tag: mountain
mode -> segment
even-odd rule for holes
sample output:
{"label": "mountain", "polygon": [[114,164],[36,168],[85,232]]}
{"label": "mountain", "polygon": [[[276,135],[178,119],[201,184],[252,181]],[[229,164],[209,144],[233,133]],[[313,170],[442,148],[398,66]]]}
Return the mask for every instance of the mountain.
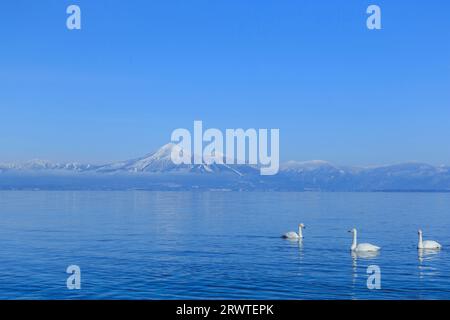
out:
{"label": "mountain", "polygon": [[450,191],[450,167],[440,166],[439,167],[421,163],[406,163],[390,165],[369,167],[352,167],[336,166],[328,162],[322,161],[311,161],[307,162],[289,162],[283,166],[279,176],[284,177],[284,187],[289,189],[293,186],[307,190],[346,191]]}
{"label": "mountain", "polygon": [[[255,168],[250,166],[242,165],[212,164],[185,164],[177,165],[172,162],[171,157],[172,152],[180,152],[181,150],[178,146],[172,143],[170,143],[165,145],[155,152],[147,155],[141,158],[109,164],[96,168],[96,172],[109,173],[125,172],[132,173],[175,173],[179,174],[200,173],[227,173],[242,176],[249,173],[255,174],[260,171]],[[193,163],[193,156],[191,156],[191,163]]]}
{"label": "mountain", "polygon": [[[111,163],[103,165],[96,165],[73,163],[54,163],[44,160],[33,160],[19,164],[0,164],[0,171],[11,171],[71,171],[97,173],[175,173],[179,174],[200,173],[228,173],[240,176],[251,173],[256,175],[259,171],[255,166],[243,165],[211,164],[187,164],[175,165],[171,159],[171,153],[178,148],[176,144],[170,143],[165,145],[158,150],[143,157],[135,159]],[[193,163],[193,156],[190,157]]]}
{"label": "mountain", "polygon": [[23,163],[19,163],[0,164],[0,172],[11,171],[15,170],[16,171],[28,171],[51,170],[61,170],[78,171],[78,172],[82,171],[91,170],[96,167],[88,164],[82,164],[74,162],[70,163],[62,163],[64,164],[57,163],[53,163],[46,160],[35,159]]}
{"label": "mountain", "polygon": [[19,164],[0,164],[0,189],[78,189],[113,190],[134,189],[157,190],[190,190],[194,189],[207,190],[217,189],[222,190],[264,190],[287,191],[450,191],[450,166],[435,166],[415,162],[372,167],[338,166],[326,161],[318,160],[301,162],[291,161],[282,164],[279,173],[274,176],[261,176],[258,166],[245,165],[213,164],[209,165],[203,164],[198,165],[190,164],[175,165],[171,160],[171,152],[177,152],[178,145],[169,143],[152,153],[140,158],[99,165],[72,163],[56,163],[40,160],[34,160]]}

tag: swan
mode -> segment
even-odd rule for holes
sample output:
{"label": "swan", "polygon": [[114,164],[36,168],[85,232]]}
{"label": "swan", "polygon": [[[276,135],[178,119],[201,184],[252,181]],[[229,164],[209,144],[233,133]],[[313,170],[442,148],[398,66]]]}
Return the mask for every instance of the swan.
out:
{"label": "swan", "polygon": [[367,243],[365,243],[357,244],[357,231],[354,227],[352,230],[348,231],[349,232],[353,233],[353,242],[351,246],[351,250],[355,252],[375,252],[380,250],[380,247]]}
{"label": "swan", "polygon": [[305,227],[303,223],[300,223],[298,226],[298,234],[295,232],[289,232],[283,235],[282,238],[287,239],[303,239],[303,236],[302,229],[306,228]]}
{"label": "swan", "polygon": [[438,242],[431,240],[429,240],[423,241],[422,234],[422,230],[419,229],[418,232],[419,236],[418,249],[440,249],[443,247]]}

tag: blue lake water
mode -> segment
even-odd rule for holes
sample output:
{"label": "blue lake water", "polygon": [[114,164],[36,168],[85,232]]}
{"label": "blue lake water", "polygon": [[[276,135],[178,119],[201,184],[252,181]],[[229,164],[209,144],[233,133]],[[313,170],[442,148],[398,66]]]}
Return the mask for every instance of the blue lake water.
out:
{"label": "blue lake water", "polygon": [[[89,192],[1,191],[0,196],[0,299],[287,299],[450,299],[450,193],[326,193],[148,192],[140,191],[118,192]],[[351,235],[346,231],[353,227],[358,228],[360,241],[373,243],[383,248],[377,257],[352,257],[350,250]],[[439,241],[445,247],[438,253],[420,255],[417,249],[417,229],[423,228],[425,238]],[[66,267],[74,264],[81,267],[81,290],[66,289]],[[378,265],[381,270],[381,290],[371,290],[366,287],[368,265]],[[306,224],[303,243],[280,239],[280,235],[287,231],[296,231],[299,222]]]}

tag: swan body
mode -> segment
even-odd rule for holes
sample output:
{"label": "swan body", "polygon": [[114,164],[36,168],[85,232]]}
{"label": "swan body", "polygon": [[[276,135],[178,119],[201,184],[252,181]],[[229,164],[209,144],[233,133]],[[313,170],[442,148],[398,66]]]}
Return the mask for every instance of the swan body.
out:
{"label": "swan body", "polygon": [[431,240],[427,240],[423,241],[422,234],[422,230],[420,230],[418,231],[419,237],[418,249],[427,249],[438,250],[442,248],[442,245],[439,243],[435,241]]}
{"label": "swan body", "polygon": [[304,224],[300,223],[298,227],[298,233],[294,232],[289,232],[283,235],[282,238],[286,239],[297,240],[303,239],[303,236],[302,229],[305,228]]}
{"label": "swan body", "polygon": [[376,252],[380,250],[381,248],[372,244],[368,243],[362,243],[358,244],[357,241],[357,230],[355,229],[353,229],[348,232],[354,233],[353,234],[353,241],[351,246],[351,250],[357,252]]}
{"label": "swan body", "polygon": [[380,250],[380,247],[373,245],[369,243],[360,243],[362,244],[358,244],[355,249],[353,249],[351,250],[362,252],[375,252]]}
{"label": "swan body", "polygon": [[284,233],[283,238],[288,239],[297,239],[302,238],[295,232],[289,232],[285,234]]}

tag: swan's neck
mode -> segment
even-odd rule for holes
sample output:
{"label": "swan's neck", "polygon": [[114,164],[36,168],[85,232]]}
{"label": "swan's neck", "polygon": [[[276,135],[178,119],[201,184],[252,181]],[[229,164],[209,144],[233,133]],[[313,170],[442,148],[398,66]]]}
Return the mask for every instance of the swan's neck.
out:
{"label": "swan's neck", "polygon": [[418,247],[421,248],[423,247],[423,240],[422,233],[419,233],[419,240]]}
{"label": "swan's neck", "polygon": [[357,231],[353,232],[353,240],[351,248],[353,251],[357,246],[357,232],[355,232]]}
{"label": "swan's neck", "polygon": [[298,234],[299,238],[303,238],[302,229],[302,227],[299,227],[298,232]]}

